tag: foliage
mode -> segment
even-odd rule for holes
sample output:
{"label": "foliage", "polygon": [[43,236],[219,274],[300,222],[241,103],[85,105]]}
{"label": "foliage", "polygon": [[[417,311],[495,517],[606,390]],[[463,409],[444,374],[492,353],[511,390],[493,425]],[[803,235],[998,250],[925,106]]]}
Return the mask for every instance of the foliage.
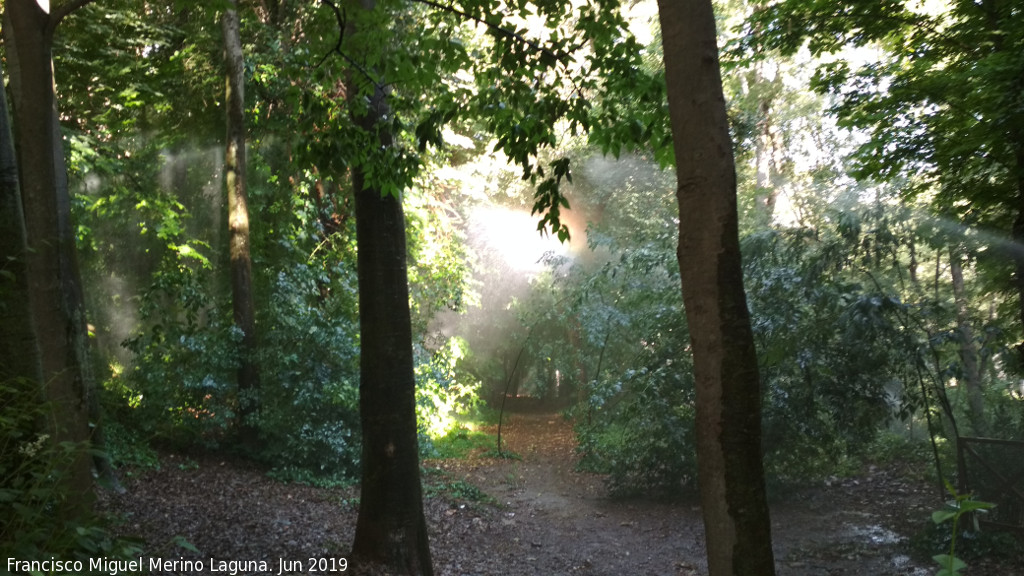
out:
{"label": "foliage", "polygon": [[954,498],[946,504],[945,508],[932,513],[932,520],[936,525],[951,521],[951,531],[952,535],[948,554],[939,554],[932,558],[942,567],[935,576],[958,576],[962,570],[967,568],[967,564],[956,556],[957,529],[960,519],[966,514],[978,514],[992,508],[992,504],[984,502],[976,501],[968,494],[959,494],[952,486],[947,483],[947,489]]}
{"label": "foliage", "polygon": [[956,546],[956,556],[962,561],[970,564],[1004,560],[1012,561],[1020,558],[1024,548],[1018,537],[1009,532],[990,530],[977,530],[960,522],[956,535],[952,532],[948,523],[937,524],[929,519],[918,532],[910,537],[910,547],[921,559],[935,561],[935,555],[947,555],[955,535],[958,544]]}
{"label": "foliage", "polygon": [[682,488],[691,487],[696,475],[693,432],[694,428],[693,391],[692,377],[688,371],[679,370],[677,362],[663,364],[654,370],[627,371],[622,381],[610,382],[595,391],[589,400],[596,413],[590,426],[579,426],[581,468],[609,474],[607,484],[612,493],[618,495],[659,495],[678,496]]}
{"label": "foliage", "polygon": [[[106,449],[115,468],[130,469],[159,469],[160,465],[159,456],[139,431],[128,427],[119,419],[108,419],[105,423],[104,431],[106,443]],[[116,405],[115,401],[109,401],[109,405]]]}
{"label": "foliage", "polygon": [[925,470],[931,455],[926,444],[922,443],[920,439],[911,437],[904,433],[895,432],[890,430],[882,430],[875,438],[871,445],[865,449],[865,453],[876,463],[883,465],[903,466],[913,470]]}
{"label": "foliage", "polygon": [[[945,262],[940,252],[948,239],[934,221],[910,218],[884,190],[875,191],[875,200],[865,200],[863,189],[833,186],[831,205],[808,204],[804,228],[756,228],[743,239],[748,299],[758,348],[764,398],[764,445],[769,478],[772,482],[802,482],[855,468],[862,459],[879,459],[876,433],[896,415],[909,420],[926,405],[934,417],[944,401],[961,411],[954,387],[947,395],[944,382],[959,375],[958,343],[949,293],[937,292],[939,284],[923,284],[920,269],[925,261]],[[692,395],[687,357],[676,352],[687,347],[685,332],[670,324],[678,279],[673,272],[671,238],[652,237],[648,245],[634,243],[634,230],[657,231],[657,211],[644,214],[656,223],[632,221],[629,209],[618,210],[622,223],[608,219],[588,231],[594,249],[605,259],[598,273],[577,264],[575,272],[560,275],[560,289],[577,299],[558,323],[579,322],[583,343],[574,356],[592,376],[584,391],[585,404],[574,411],[585,465],[612,474],[612,483],[649,491],[649,479],[667,466],[674,471],[662,477],[669,492],[693,471],[685,462],[692,450]],[[678,381],[669,385],[629,343],[664,343],[673,368],[663,370]],[[985,333],[988,354],[999,355],[998,326],[992,323]],[[992,393],[992,410],[1014,410]],[[938,425],[933,429],[940,434],[949,427]],[[643,188],[630,191],[642,198]]]}
{"label": "foliage", "polygon": [[139,406],[131,411],[132,424],[152,435],[161,435],[178,441],[203,443],[215,447],[233,421],[232,374],[237,365],[237,345],[242,336],[226,318],[228,313],[202,286],[203,270],[170,261],[155,276],[153,283],[143,297],[140,317],[150,325],[147,331],[128,339],[124,344],[135,356],[134,366],[126,376],[128,396],[141,398]]}
{"label": "foliage", "polygon": [[451,501],[467,504],[480,504],[494,505],[498,502],[491,496],[476,486],[464,480],[450,480],[445,473],[435,478],[428,473],[424,483],[424,496],[429,499],[441,497]]}
{"label": "foliage", "polygon": [[0,520],[0,555],[24,560],[54,557],[81,560],[100,556],[129,559],[138,556],[141,550],[136,541],[113,537],[102,519],[87,514],[76,518],[63,518],[57,513],[58,503],[82,496],[66,493],[66,484],[60,481],[73,461],[91,450],[87,447],[67,442],[57,443],[39,431],[39,423],[53,417],[50,406],[41,400],[37,383],[21,380],[2,380],[0,390],[5,400],[0,407]]}
{"label": "foliage", "polygon": [[[320,272],[317,267],[299,265],[279,273],[271,292],[269,310],[260,325],[265,332],[260,363],[263,370],[273,375],[260,391],[263,403],[258,422],[262,444],[259,458],[276,467],[308,469],[327,476],[354,475],[359,466],[357,325],[335,301],[317,302],[320,297]],[[337,291],[344,283],[356,281],[350,273],[339,273],[331,288]]]}
{"label": "foliage", "polygon": [[844,271],[845,252],[841,238],[814,240],[805,230],[758,233],[745,238],[745,249],[748,292],[765,393],[764,414],[766,461],[774,476],[794,480],[814,477],[840,463],[837,459],[868,447],[880,423],[891,415],[887,389],[901,389],[906,360],[916,355],[916,348],[906,340],[894,312],[902,306],[897,296],[862,285]]}
{"label": "foliage", "polygon": [[[689,345],[689,332],[681,317],[678,268],[672,248],[670,203],[659,192],[660,179],[625,173],[626,181],[632,184],[633,199],[625,210],[593,227],[589,233],[591,248],[604,256],[595,263],[578,263],[562,281],[573,287],[564,289],[575,297],[567,313],[580,328],[575,362],[585,367],[587,381],[582,384],[585,402],[572,411],[576,419],[582,466],[609,474],[609,488],[616,494],[648,493],[675,494],[696,477],[692,360],[684,351]],[[635,166],[643,171],[643,162]]]}
{"label": "foliage", "polygon": [[478,430],[473,430],[458,424],[457,427],[449,431],[443,436],[431,439],[430,444],[431,449],[428,453],[428,458],[449,459],[464,459],[476,453],[481,453],[494,446],[495,440],[494,435]]}
{"label": "foliage", "polygon": [[418,425],[422,433],[431,438],[443,438],[456,429],[457,423],[456,417],[468,413],[475,408],[478,398],[479,383],[459,365],[466,355],[466,342],[460,338],[453,337],[447,341],[445,345],[427,356],[428,351],[421,346],[416,348],[417,356],[415,373],[417,380],[417,413]]}
{"label": "foliage", "polygon": [[[813,87],[835,97],[834,113],[840,125],[867,133],[852,159],[851,174],[859,178],[900,183],[903,197],[927,200],[935,212],[972,228],[999,230],[1019,241],[1019,211],[1022,134],[1019,117],[1012,116],[1022,97],[1022,62],[1012,46],[1019,45],[1024,26],[1019,12],[1002,3],[950,2],[944,10],[927,10],[922,4],[900,1],[839,3],[815,0],[785,0],[755,11],[747,24],[750,34],[740,43],[752,53],[775,49],[790,55],[805,46],[815,55],[840,52],[840,57],[818,64]],[[1004,289],[1012,284],[1006,260],[1021,262],[1014,254],[999,250],[996,257],[1003,262],[1003,275],[993,287]],[[848,47],[874,48],[877,57],[859,61],[841,50]],[[1019,338],[1020,325],[1013,328]]]}

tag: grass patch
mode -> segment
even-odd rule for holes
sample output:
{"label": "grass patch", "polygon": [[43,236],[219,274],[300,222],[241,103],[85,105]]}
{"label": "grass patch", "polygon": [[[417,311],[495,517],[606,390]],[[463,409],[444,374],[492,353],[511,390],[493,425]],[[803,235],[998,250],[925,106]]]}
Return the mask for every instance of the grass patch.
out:
{"label": "grass patch", "polygon": [[481,452],[492,448],[496,443],[495,436],[486,432],[471,430],[464,427],[460,427],[451,431],[443,437],[432,440],[432,451],[429,457],[440,459],[464,459],[477,452]]}
{"label": "grass patch", "polygon": [[443,498],[452,502],[460,502],[472,504],[480,504],[497,505],[498,503],[494,498],[470,482],[463,480],[454,480],[451,473],[439,468],[429,467],[421,467],[421,476],[423,488],[423,494],[425,499]]}
{"label": "grass patch", "polygon": [[464,480],[454,480],[444,479],[437,482],[428,482],[424,484],[424,497],[430,499],[441,497],[453,502],[461,502],[475,504],[497,505],[497,500],[476,486]]}

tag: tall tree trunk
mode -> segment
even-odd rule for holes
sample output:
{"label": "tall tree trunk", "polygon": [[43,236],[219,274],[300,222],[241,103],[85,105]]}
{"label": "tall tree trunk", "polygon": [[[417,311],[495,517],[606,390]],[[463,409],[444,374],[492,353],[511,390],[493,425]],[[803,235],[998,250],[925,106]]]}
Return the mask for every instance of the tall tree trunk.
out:
{"label": "tall tree trunk", "polygon": [[0,263],[0,343],[0,358],[4,359],[0,367],[0,381],[10,378],[21,378],[36,382],[42,382],[39,346],[32,323],[29,305],[29,287],[26,273],[27,243],[18,177],[17,164],[9,119],[9,113],[2,73],[0,73],[0,252],[6,260]]}
{"label": "tall tree trunk", "polygon": [[[1017,212],[1011,231],[1012,245],[1011,254],[1014,261],[1014,271],[1013,282],[1016,288],[1018,303],[1018,320],[1023,331],[1024,329],[1024,249],[1020,248],[1024,245],[1024,144],[1017,148],[1015,155],[1016,160],[1017,186],[1015,208]],[[1022,339],[1016,346],[1019,364],[1024,367],[1024,334]]]}
{"label": "tall tree trunk", "polygon": [[[360,336],[360,413],[363,440],[360,506],[352,551],[354,567],[383,566],[391,574],[432,576],[433,570],[423,509],[415,404],[415,384],[407,270],[406,232],[401,198],[368,185],[364,167],[356,167],[351,173],[356,202],[357,265],[358,271]],[[391,115],[385,91],[377,85],[367,97],[368,108],[354,121],[384,148],[394,145],[388,122]],[[350,76],[348,83],[349,95],[359,95],[365,93]],[[362,0],[358,6],[363,10],[373,10],[373,0]],[[350,39],[356,31],[349,29],[345,36]]]}
{"label": "tall tree trunk", "polygon": [[736,205],[736,176],[720,74],[712,0],[659,0],[667,86],[677,171],[680,214],[678,255],[684,303],[690,329],[696,385],[698,476],[710,575],[762,576],[775,574],[761,450],[761,397],[757,360],[743,285]]}
{"label": "tall tree trunk", "polygon": [[983,436],[989,433],[984,411],[983,387],[976,342],[970,320],[961,261],[961,255],[955,246],[950,246],[950,268],[956,313],[963,381],[968,399],[968,412],[974,434]]}
{"label": "tall tree trunk", "polygon": [[758,91],[759,95],[755,145],[755,205],[758,222],[764,226],[770,226],[773,222],[779,191],[776,185],[779,162],[780,135],[774,121],[773,110],[774,90],[769,90],[767,85],[776,81],[766,78],[762,68],[768,63],[762,60],[755,64],[753,84],[752,88]]}
{"label": "tall tree trunk", "polygon": [[[85,323],[81,303],[80,281],[78,277],[62,146],[57,118],[51,59],[53,32],[63,13],[50,15],[34,1],[12,0],[6,3],[9,26],[5,36],[8,57],[11,61],[12,83],[17,124],[16,143],[27,244],[26,273],[29,289],[28,302],[39,346],[42,382],[46,397],[53,406],[53,436],[56,441],[82,442],[89,439],[89,388],[84,376]],[[71,516],[90,505],[92,480],[90,457],[83,450],[67,471],[65,486],[70,497],[62,513]]]}
{"label": "tall tree trunk", "polygon": [[251,445],[256,442],[254,417],[259,409],[259,373],[256,360],[257,349],[254,299],[253,295],[248,202],[246,182],[246,159],[244,83],[244,63],[240,35],[240,22],[237,10],[237,0],[229,0],[233,8],[224,11],[222,18],[226,70],[225,95],[227,114],[225,173],[228,207],[230,269],[234,322],[242,334],[239,366],[237,374],[239,429],[243,441]]}

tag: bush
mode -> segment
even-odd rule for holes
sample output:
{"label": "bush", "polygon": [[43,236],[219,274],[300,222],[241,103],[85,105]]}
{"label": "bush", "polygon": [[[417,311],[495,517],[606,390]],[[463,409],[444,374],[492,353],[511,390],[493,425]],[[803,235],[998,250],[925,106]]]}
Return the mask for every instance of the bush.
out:
{"label": "bush", "polygon": [[627,371],[620,380],[606,381],[591,392],[589,404],[583,407],[592,415],[577,414],[579,450],[582,454],[580,466],[587,470],[608,474],[607,486],[614,495],[623,496],[639,494],[662,496],[676,495],[696,477],[692,372],[679,362],[667,362],[653,370]]}
{"label": "bush", "polygon": [[134,362],[123,378],[123,384],[117,387],[123,403],[135,407],[119,412],[128,420],[124,423],[146,436],[170,440],[177,445],[200,445],[215,448],[235,419],[234,380],[238,364],[238,349],[242,333],[231,324],[228,307],[209,296],[204,286],[204,269],[192,268],[170,257],[142,298],[143,331],[125,341],[123,345],[134,354]]}
{"label": "bush", "polygon": [[417,419],[420,434],[430,440],[443,437],[458,427],[457,417],[465,415],[478,407],[480,382],[462,368],[462,364],[468,353],[468,345],[462,338],[452,337],[442,346],[432,352],[421,346],[414,346],[415,360],[417,411]]}
{"label": "bush", "polygon": [[66,442],[56,443],[39,429],[39,424],[53,419],[49,405],[41,401],[37,385],[33,382],[15,379],[0,381],[0,394],[5,400],[0,406],[0,556],[22,560],[57,558],[84,561],[91,557],[130,558],[138,556],[140,549],[138,542],[113,538],[103,522],[85,509],[80,517],[66,518],[58,512],[63,503],[76,496],[67,493],[64,476],[71,463],[82,456],[90,447]]}
{"label": "bush", "polygon": [[[273,286],[268,312],[262,319],[262,352],[260,363],[263,374],[260,415],[258,423],[262,444],[258,457],[284,474],[286,470],[305,470],[326,478],[355,477],[358,472],[361,451],[358,404],[358,323],[336,301],[329,299],[321,301],[316,270],[307,265],[297,265],[291,269],[279,273]],[[294,477],[298,472],[285,475]]]}

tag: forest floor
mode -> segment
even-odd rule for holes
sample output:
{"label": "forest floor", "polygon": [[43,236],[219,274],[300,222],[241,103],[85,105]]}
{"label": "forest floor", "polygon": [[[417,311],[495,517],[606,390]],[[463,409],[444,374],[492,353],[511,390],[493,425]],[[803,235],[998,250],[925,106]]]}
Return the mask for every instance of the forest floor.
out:
{"label": "forest floor", "polygon": [[[571,424],[555,414],[515,414],[507,418],[502,439],[522,460],[472,457],[463,460],[426,460],[426,511],[436,575],[443,576],[533,575],[544,576],[693,576],[706,574],[703,528],[696,498],[670,502],[608,499],[601,476],[575,470],[575,442]],[[145,471],[125,480],[125,495],[101,494],[100,507],[122,519],[121,532],[144,536],[146,556],[203,560],[205,573],[210,573],[212,561],[267,561],[267,573],[278,574],[280,559],[294,562],[309,574],[309,558],[343,558],[354,534],[358,488],[321,488],[276,482],[254,467],[212,457],[189,458],[166,454],[159,470]],[[862,475],[819,486],[799,489],[772,503],[772,530],[779,576],[923,576],[935,573],[930,561],[911,557],[910,537],[922,529],[932,510],[942,505],[935,489],[896,468],[870,468]],[[1024,560],[974,563],[964,576],[1024,575]],[[174,539],[180,536],[200,550],[200,554],[178,547]],[[494,502],[480,502],[480,489]]]}

